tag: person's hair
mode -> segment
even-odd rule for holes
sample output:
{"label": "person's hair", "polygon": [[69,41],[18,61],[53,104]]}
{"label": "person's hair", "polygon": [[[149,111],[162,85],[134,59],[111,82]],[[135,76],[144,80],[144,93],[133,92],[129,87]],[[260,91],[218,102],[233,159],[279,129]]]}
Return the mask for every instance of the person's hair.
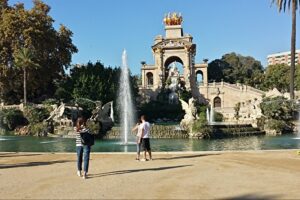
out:
{"label": "person's hair", "polygon": [[84,118],[80,117],[77,119],[76,126],[77,133],[79,131],[80,131],[82,125],[85,126],[86,124],[86,120]]}
{"label": "person's hair", "polygon": [[141,120],[147,121],[146,120],[146,116],[145,115],[141,115]]}

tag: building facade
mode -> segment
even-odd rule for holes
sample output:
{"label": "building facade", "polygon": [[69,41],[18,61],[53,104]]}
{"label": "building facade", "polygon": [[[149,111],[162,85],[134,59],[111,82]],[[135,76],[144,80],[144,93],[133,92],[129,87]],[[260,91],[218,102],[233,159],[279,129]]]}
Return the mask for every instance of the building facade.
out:
{"label": "building facade", "polygon": [[[291,65],[291,55],[290,51],[286,52],[282,52],[268,55],[267,57],[268,65],[272,65],[281,64]],[[296,50],[295,61],[296,64],[300,64],[300,50]]]}
{"label": "building facade", "polygon": [[[192,90],[197,81],[196,78],[199,74],[201,78],[201,84],[207,85],[208,78],[207,77],[207,71],[208,63],[195,63],[196,48],[196,44],[193,43],[193,37],[188,34],[184,34],[182,26],[182,16],[173,12],[164,18],[165,30],[165,36],[159,35],[155,37],[153,46],[152,47],[152,51],[154,59],[154,64],[147,64],[146,62],[142,62],[141,72],[142,76],[142,81],[141,90],[152,99],[155,99],[157,94],[161,88],[166,88],[168,83],[172,82],[173,85],[181,83],[189,90]],[[171,80],[175,80],[172,71],[175,71],[176,76],[179,71],[178,82],[171,81]],[[179,63],[182,67],[181,72],[174,63]]]}
{"label": "building facade", "polygon": [[[142,82],[140,86],[140,93],[143,99],[152,100],[156,100],[159,93],[162,89],[168,88],[171,92],[169,97],[171,102],[179,102],[172,99],[177,97],[175,92],[177,86],[181,86],[183,84],[185,88],[191,92],[194,98],[201,102],[209,104],[211,108],[223,114],[226,121],[233,121],[235,113],[234,108],[237,103],[241,103],[241,111],[240,113],[243,119],[248,120],[252,120],[260,113],[257,105],[261,102],[264,92],[249,86],[240,84],[231,84],[224,82],[218,82],[208,83],[208,64],[206,59],[201,63],[195,63],[196,49],[196,44],[193,43],[193,37],[190,35],[183,32],[181,15],[174,13],[172,14],[168,14],[164,19],[165,36],[159,35],[155,37],[152,49],[154,64],[147,64],[146,62],[142,62],[141,70]],[[181,70],[178,68],[177,64],[181,65]]]}

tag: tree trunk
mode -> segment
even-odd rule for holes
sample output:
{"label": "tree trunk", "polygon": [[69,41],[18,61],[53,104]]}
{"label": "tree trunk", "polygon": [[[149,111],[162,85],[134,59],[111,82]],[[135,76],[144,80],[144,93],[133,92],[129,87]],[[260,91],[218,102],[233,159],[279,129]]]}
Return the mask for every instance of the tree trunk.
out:
{"label": "tree trunk", "polygon": [[292,26],[291,43],[291,62],[290,79],[290,98],[293,99],[294,99],[294,88],[295,70],[295,57],[296,39],[296,6],[297,0],[292,0]]}
{"label": "tree trunk", "polygon": [[23,71],[24,69],[24,84],[23,82],[24,86],[24,105],[28,104],[27,103],[27,74],[26,67],[24,67]]}

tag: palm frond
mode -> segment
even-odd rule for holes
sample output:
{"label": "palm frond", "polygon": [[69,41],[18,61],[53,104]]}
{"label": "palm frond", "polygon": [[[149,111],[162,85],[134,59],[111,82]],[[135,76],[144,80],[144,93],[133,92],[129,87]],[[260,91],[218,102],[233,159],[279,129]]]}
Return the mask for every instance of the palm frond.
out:
{"label": "palm frond", "polygon": [[299,3],[300,5],[300,0],[272,0],[272,3],[270,4],[274,5],[272,4],[276,4],[277,7],[279,12],[281,12],[283,9],[284,13],[286,10],[290,10],[293,4],[294,3],[295,3],[296,9],[297,11],[298,7]]}
{"label": "palm frond", "polygon": [[30,50],[31,49],[25,48],[21,48],[16,54],[14,57],[16,67],[26,68],[30,68],[28,67],[34,68],[38,68],[39,66],[38,64],[34,62],[34,56]]}

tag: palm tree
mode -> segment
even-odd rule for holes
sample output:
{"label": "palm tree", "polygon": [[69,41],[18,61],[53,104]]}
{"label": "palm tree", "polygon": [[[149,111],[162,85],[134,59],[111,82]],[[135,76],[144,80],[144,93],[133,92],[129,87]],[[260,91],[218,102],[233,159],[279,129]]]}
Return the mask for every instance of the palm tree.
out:
{"label": "palm tree", "polygon": [[37,68],[38,66],[33,60],[33,55],[29,49],[27,48],[21,48],[17,53],[15,56],[15,62],[16,66],[22,68],[23,70],[23,78],[24,100],[24,105],[28,104],[27,103],[27,70],[30,68]]}
{"label": "palm tree", "polygon": [[276,3],[277,6],[280,13],[283,10],[285,13],[287,6],[290,11],[291,6],[292,8],[292,25],[291,44],[291,59],[290,82],[290,98],[293,99],[294,99],[294,88],[295,70],[295,62],[296,44],[296,11],[298,8],[299,3],[300,5],[300,0],[272,0],[272,3]]}

